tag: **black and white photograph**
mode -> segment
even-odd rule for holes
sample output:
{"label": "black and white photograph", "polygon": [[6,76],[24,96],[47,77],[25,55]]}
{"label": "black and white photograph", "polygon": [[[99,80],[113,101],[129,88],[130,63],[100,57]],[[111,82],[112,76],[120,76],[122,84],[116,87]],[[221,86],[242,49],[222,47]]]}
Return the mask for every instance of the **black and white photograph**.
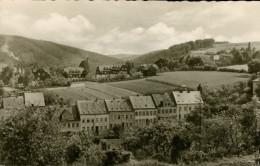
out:
{"label": "black and white photograph", "polygon": [[187,1],[121,0],[0,0],[0,166],[11,166],[260,166],[260,2],[233,1],[225,2]]}

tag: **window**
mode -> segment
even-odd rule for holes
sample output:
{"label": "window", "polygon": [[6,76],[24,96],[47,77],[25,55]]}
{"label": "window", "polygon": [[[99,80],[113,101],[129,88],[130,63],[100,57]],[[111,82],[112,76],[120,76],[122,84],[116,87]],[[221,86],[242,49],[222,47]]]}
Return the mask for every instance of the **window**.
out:
{"label": "window", "polygon": [[[89,131],[90,127],[87,127],[87,131]],[[85,129],[85,128],[84,127],[84,129]]]}
{"label": "window", "polygon": [[103,118],[100,118],[100,122],[103,122]]}
{"label": "window", "polygon": [[118,119],[120,119],[120,115],[118,115]]}
{"label": "window", "polygon": [[176,113],[176,109],[173,109],[173,113]]}
{"label": "window", "polygon": [[94,122],[94,119],[91,119],[91,122]]}
{"label": "window", "polygon": [[128,127],[128,123],[126,123],[126,127]]}
{"label": "window", "polygon": [[79,127],[79,123],[76,123],[76,127]]}
{"label": "window", "polygon": [[192,110],[192,107],[190,105],[189,110]]}
{"label": "window", "polygon": [[130,123],[129,126],[132,126],[132,123]]}
{"label": "window", "polygon": [[92,125],[91,130],[94,131],[94,127]]}
{"label": "window", "polygon": [[103,126],[100,126],[100,130],[103,130]]}
{"label": "window", "polygon": [[162,114],[164,114],[164,110],[162,110]]}
{"label": "window", "polygon": [[104,129],[107,130],[107,126],[104,126]]}
{"label": "window", "polygon": [[166,109],[166,114],[168,114],[168,109]]}
{"label": "window", "polygon": [[126,119],[128,119],[128,115],[126,115]]}
{"label": "window", "polygon": [[170,106],[170,103],[168,103],[168,106]]}
{"label": "window", "polygon": [[146,115],[149,115],[149,111],[146,111]]}
{"label": "window", "polygon": [[162,113],[161,112],[160,108],[159,110],[158,108],[158,114]]}
{"label": "window", "polygon": [[107,122],[107,118],[105,118],[105,122]]}
{"label": "window", "polygon": [[179,107],[180,112],[181,111],[181,107]]}
{"label": "window", "polygon": [[137,110],[135,113],[136,117],[138,114]]}
{"label": "window", "polygon": [[97,123],[99,121],[97,117],[96,120]]}
{"label": "window", "polygon": [[184,108],[185,112],[187,108],[185,106]]}
{"label": "window", "polygon": [[156,111],[154,111],[154,115],[156,115]]}
{"label": "window", "polygon": [[74,128],[74,123],[72,123],[72,128]]}
{"label": "window", "polygon": [[87,123],[91,122],[89,121],[91,120],[87,119]]}
{"label": "window", "polygon": [[150,111],[150,115],[153,115],[153,113],[154,112]]}
{"label": "window", "polygon": [[82,130],[85,131],[85,127],[83,127]]}
{"label": "window", "polygon": [[70,128],[70,123],[68,123],[68,128]]}
{"label": "window", "polygon": [[133,115],[130,115],[130,119],[133,119]]}
{"label": "window", "polygon": [[114,127],[112,126],[114,125],[110,124],[110,128]]}
{"label": "window", "polygon": [[85,121],[85,119],[83,119],[82,122],[83,124]]}
{"label": "window", "polygon": [[143,115],[145,116],[145,111],[143,111]]}

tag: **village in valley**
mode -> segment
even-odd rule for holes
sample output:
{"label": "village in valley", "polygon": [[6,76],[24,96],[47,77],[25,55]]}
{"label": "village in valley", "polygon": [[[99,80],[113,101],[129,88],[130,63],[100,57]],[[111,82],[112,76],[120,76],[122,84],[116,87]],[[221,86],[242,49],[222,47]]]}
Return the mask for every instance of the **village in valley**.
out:
{"label": "village in valley", "polygon": [[[29,17],[35,9],[27,13],[22,10],[20,15],[7,10],[10,3],[0,2],[6,10],[0,14],[6,15],[0,21],[4,28],[0,35],[0,165],[35,165],[98,166],[221,166],[258,166],[260,162],[260,57],[260,40],[252,35],[236,34],[231,27],[245,23],[235,19],[243,16],[231,12],[225,21],[219,12],[229,13],[225,5],[231,8],[237,5],[220,3],[213,8],[204,3],[196,4],[197,8],[186,8],[186,3],[170,3],[155,2],[162,7],[148,3],[148,7],[137,10],[138,5],[127,7],[124,3],[112,4],[102,9],[104,13],[100,15],[96,9],[101,9],[99,4],[76,3],[71,1],[64,5],[54,2],[59,8],[53,10],[47,2],[40,5],[41,9],[46,9],[46,13],[39,12],[35,17]],[[242,8],[249,11],[258,5]],[[207,20],[212,25],[208,27],[202,20]],[[29,7],[13,2],[25,9]],[[116,14],[115,8],[121,11],[120,15]],[[142,14],[141,10],[145,10],[148,15]],[[232,26],[226,21],[233,20]],[[241,32],[249,23],[241,27]],[[249,20],[250,26],[256,23]],[[35,6],[30,2],[26,2],[30,6]],[[212,20],[218,21],[216,25]]]}

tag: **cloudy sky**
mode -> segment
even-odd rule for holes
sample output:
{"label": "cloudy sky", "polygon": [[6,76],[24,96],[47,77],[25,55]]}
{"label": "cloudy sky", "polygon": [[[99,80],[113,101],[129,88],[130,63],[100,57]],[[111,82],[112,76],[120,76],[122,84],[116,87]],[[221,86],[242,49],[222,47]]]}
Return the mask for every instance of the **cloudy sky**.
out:
{"label": "cloudy sky", "polygon": [[14,0],[0,0],[0,34],[19,35],[36,39],[47,40],[73,46],[107,55],[116,54],[140,54],[155,50],[168,48],[171,45],[192,40],[207,38],[215,38],[215,40],[226,40],[232,42],[237,42],[260,41],[260,3],[256,2],[161,2],[138,2],[114,1],[60,0],[54,1],[48,0],[44,1],[38,0],[30,0],[26,1]]}

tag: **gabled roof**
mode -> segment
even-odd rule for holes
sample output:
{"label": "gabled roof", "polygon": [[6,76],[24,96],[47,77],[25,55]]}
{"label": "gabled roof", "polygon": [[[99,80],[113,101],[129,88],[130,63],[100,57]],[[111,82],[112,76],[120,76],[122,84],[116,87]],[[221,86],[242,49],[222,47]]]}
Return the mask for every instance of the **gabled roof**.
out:
{"label": "gabled roof", "polygon": [[[76,120],[80,120],[80,118],[76,105],[72,105],[74,106],[64,106],[58,107],[55,111],[54,116],[60,119],[61,120],[70,120],[74,121]],[[66,117],[68,119],[62,119],[62,115],[65,114],[69,115],[70,116]]]}
{"label": "gabled roof", "polygon": [[25,106],[45,106],[44,96],[42,92],[38,92],[36,93],[24,93],[24,96]]}
{"label": "gabled roof", "polygon": [[172,107],[176,106],[175,105],[170,95],[166,93],[164,94],[152,94],[152,96],[156,106],[158,107],[161,106],[161,102],[164,103],[166,102],[171,104],[169,105]]}
{"label": "gabled roof", "polygon": [[24,102],[24,98],[21,96],[17,97],[15,97],[3,98],[3,103],[2,107],[7,110],[10,109],[14,109],[21,108],[25,106]]}
{"label": "gabled roof", "polygon": [[131,108],[131,106],[128,100],[126,99],[114,99],[112,100],[105,100],[108,111],[112,112],[113,111],[129,111],[133,110]]}
{"label": "gabled roof", "polygon": [[79,112],[80,115],[85,114],[89,115],[102,114],[106,114],[107,112],[105,102],[104,100],[97,100],[95,101],[78,101],[76,102],[77,108]]}
{"label": "gabled roof", "polygon": [[177,105],[180,104],[198,104],[203,103],[203,101],[201,95],[199,91],[181,91],[183,92],[177,91],[173,91],[173,95],[176,103]]}
{"label": "gabled roof", "polygon": [[136,109],[144,109],[155,108],[155,105],[154,104],[151,96],[131,96],[129,97],[133,108]]}
{"label": "gabled roof", "polygon": [[144,70],[148,70],[152,67],[156,69],[154,70],[158,70],[159,69],[157,65],[155,64],[148,64],[150,65],[145,65],[143,69]]}

